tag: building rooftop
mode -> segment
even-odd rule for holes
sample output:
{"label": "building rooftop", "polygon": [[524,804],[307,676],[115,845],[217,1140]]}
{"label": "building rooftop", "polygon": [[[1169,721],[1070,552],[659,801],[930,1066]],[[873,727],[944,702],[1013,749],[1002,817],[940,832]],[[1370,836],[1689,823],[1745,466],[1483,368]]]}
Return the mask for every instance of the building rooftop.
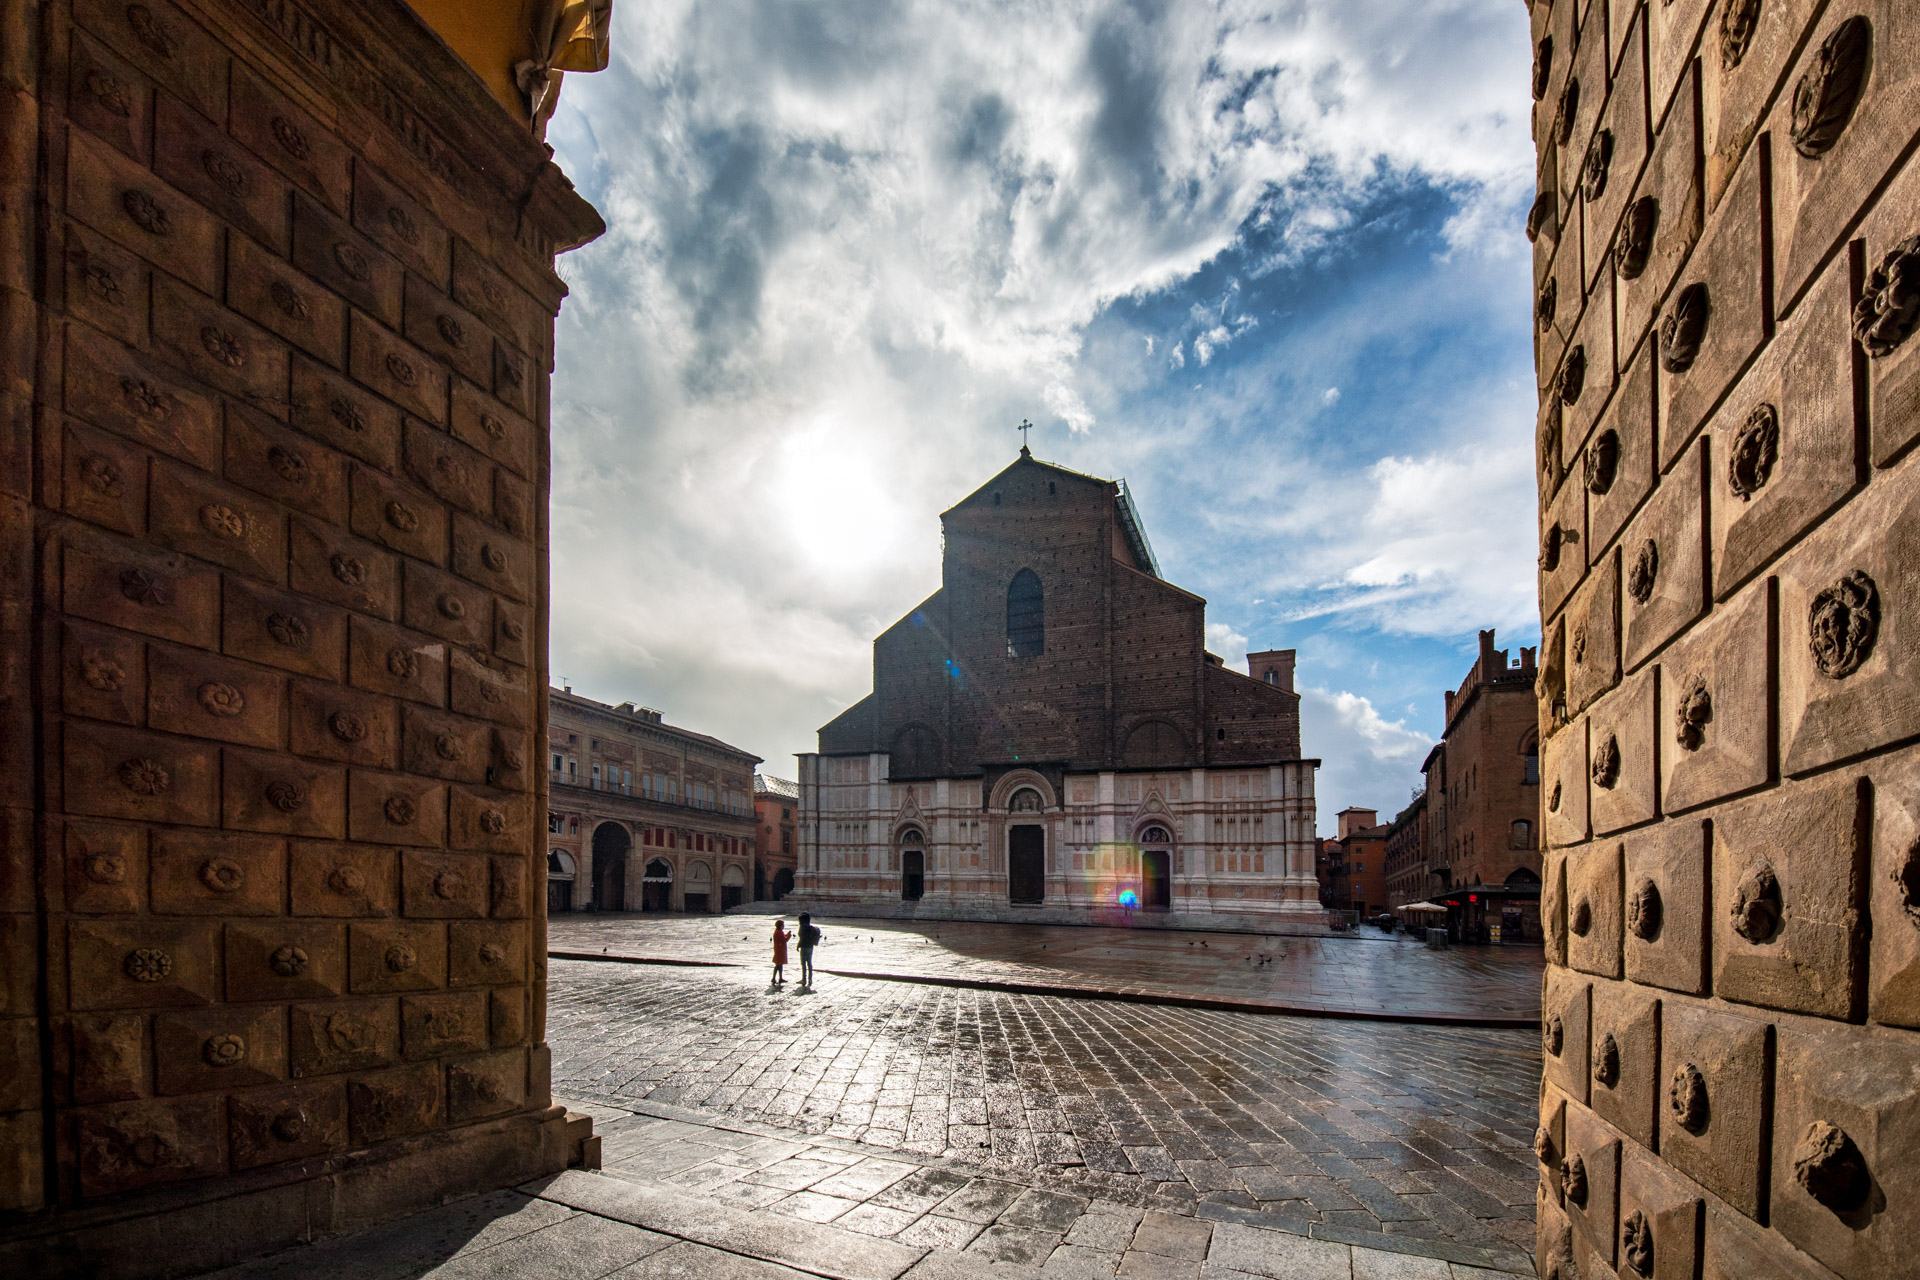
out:
{"label": "building rooftop", "polygon": [[622,721],[629,730],[657,733],[724,752],[754,764],[760,763],[762,758],[715,737],[664,723],[662,712],[652,708],[638,707],[631,701],[609,705],[568,690],[548,687],[550,710],[594,713]]}
{"label": "building rooftop", "polygon": [[797,801],[799,797],[799,785],[797,781],[778,778],[770,775],[756,774],[754,781],[754,791],[756,796],[767,795],[789,800]]}

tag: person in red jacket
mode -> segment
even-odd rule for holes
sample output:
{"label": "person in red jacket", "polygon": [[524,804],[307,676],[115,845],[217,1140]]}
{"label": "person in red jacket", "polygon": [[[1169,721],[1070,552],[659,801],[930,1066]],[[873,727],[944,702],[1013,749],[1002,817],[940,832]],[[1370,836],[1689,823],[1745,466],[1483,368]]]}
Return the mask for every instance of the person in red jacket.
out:
{"label": "person in red jacket", "polygon": [[791,935],[784,927],[784,918],[776,919],[772,937],[773,951],[773,965],[772,986],[784,985],[784,967],[787,962],[787,945]]}

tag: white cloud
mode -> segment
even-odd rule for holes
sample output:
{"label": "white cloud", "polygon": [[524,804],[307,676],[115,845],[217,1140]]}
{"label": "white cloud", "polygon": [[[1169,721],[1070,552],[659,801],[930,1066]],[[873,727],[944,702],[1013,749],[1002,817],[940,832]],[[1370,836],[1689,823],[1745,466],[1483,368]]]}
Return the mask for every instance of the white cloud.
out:
{"label": "white cloud", "polygon": [[1247,668],[1248,637],[1238,632],[1226,623],[1210,622],[1205,625],[1205,643],[1208,650],[1222,659],[1226,666],[1245,673]]}
{"label": "white cloud", "polygon": [[1406,726],[1404,720],[1387,721],[1366,697],[1309,686],[1302,688],[1301,718],[1303,744],[1323,761],[1315,780],[1320,833],[1334,835],[1338,810],[1351,806],[1375,808],[1385,822],[1409,803],[1413,789],[1422,782],[1418,770],[1434,740]]}
{"label": "white cloud", "polygon": [[1323,403],[1329,406],[1337,404],[1341,397],[1341,389],[1336,385],[1325,389],[1322,393],[1321,398]]}

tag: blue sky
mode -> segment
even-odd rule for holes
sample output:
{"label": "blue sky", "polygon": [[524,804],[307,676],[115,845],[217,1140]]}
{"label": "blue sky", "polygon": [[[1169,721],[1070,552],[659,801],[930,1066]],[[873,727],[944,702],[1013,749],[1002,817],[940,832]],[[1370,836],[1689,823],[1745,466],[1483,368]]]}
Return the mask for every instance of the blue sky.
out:
{"label": "blue sky", "polygon": [[1440,692],[1462,677],[1485,625],[1510,646],[1534,641],[1528,252],[1520,227],[1531,192],[1526,11],[1512,0],[1377,0],[1373,3],[767,3],[704,0],[620,11],[609,71],[569,78],[549,138],[562,165],[609,219],[609,235],[562,261],[573,293],[561,315],[554,399],[554,671],[590,697],[636,700],[764,756],[785,777],[817,727],[870,688],[870,637],[938,585],[939,512],[1013,458],[1026,417],[1036,455],[1131,483],[1167,577],[1209,599],[1209,644],[1232,663],[1249,648],[1298,647],[1306,751],[1319,757],[1322,828],[1344,805],[1403,806],[1440,720]]}

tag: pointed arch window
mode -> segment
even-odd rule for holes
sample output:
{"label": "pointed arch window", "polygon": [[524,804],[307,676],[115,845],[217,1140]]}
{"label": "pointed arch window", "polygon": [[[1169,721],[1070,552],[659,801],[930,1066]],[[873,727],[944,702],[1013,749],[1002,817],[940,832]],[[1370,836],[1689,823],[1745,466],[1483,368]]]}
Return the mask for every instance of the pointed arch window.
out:
{"label": "pointed arch window", "polygon": [[1032,570],[1023,568],[1013,578],[1007,597],[1007,653],[1009,657],[1020,658],[1040,656],[1044,651],[1044,598],[1040,580]]}

